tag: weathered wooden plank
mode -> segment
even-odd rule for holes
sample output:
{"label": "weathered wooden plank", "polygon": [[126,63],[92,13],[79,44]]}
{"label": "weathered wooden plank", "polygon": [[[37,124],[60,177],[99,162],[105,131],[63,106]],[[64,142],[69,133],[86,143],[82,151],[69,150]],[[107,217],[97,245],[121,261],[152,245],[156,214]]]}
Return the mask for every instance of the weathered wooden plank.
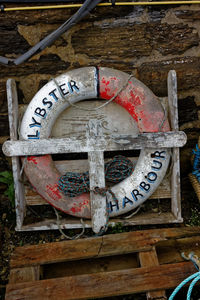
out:
{"label": "weathered wooden plank", "polygon": [[200,242],[200,235],[197,236],[180,238],[181,239],[172,239],[164,241],[161,242],[157,244],[156,248],[159,259],[160,264],[167,263],[167,264],[179,262],[184,260],[182,256],[181,255],[182,252],[184,252],[186,256],[190,254],[192,252],[199,257],[200,255],[200,246],[199,248]]}
{"label": "weathered wooden plank", "polygon": [[135,137],[135,135],[118,135],[106,136],[102,139],[98,139],[95,144],[89,145],[88,144],[87,140],[70,138],[54,139],[44,139],[32,141],[6,141],[3,146],[3,151],[5,155],[10,156],[16,155],[14,156],[38,155],[47,154],[70,153],[85,152],[94,151],[98,149],[100,151],[108,151],[127,150],[147,148],[162,148],[181,147],[185,145],[186,141],[186,136],[184,132],[159,132],[155,133],[144,133],[137,136],[139,137]]}
{"label": "weathered wooden plank", "polygon": [[[12,158],[12,164],[13,176],[15,191],[15,196],[16,218],[16,226],[19,230],[23,224],[23,222],[26,212],[26,205],[24,195],[24,187],[22,183],[20,181],[20,173],[21,169],[19,157],[15,156],[15,153]],[[18,99],[15,81],[11,79],[10,78],[7,82],[7,91],[8,111],[9,121],[10,137],[11,141],[16,141],[18,138]]]}
{"label": "weathered wooden plank", "polygon": [[[111,219],[109,220],[109,224],[110,226],[114,226],[119,223],[123,226],[144,225],[166,224],[167,223],[178,223],[177,219],[174,216],[171,212],[156,213],[150,212],[146,212],[144,213],[135,215],[132,217],[128,219],[119,218]],[[25,225],[23,225],[20,229],[16,229],[16,230],[20,231],[24,231],[47,230],[55,230],[59,229],[57,223],[56,219],[45,219],[42,221],[33,223]],[[60,221],[60,228],[67,229],[75,229],[79,228],[79,229],[83,227],[79,220],[73,219],[66,217]],[[88,220],[84,222],[85,224],[85,228],[91,228],[91,221]]]}
{"label": "weathered wooden plank", "polygon": [[123,233],[124,234],[117,234],[107,235],[100,237],[81,239],[74,241],[67,241],[43,244],[41,245],[35,245],[20,247],[16,248],[12,255],[10,264],[11,268],[14,268],[41,264],[45,264],[78,259],[83,259],[95,257],[100,257],[112,255],[116,255],[150,250],[155,245],[159,242],[174,238],[179,238],[196,236],[200,236],[200,227],[182,227],[180,228],[174,228],[156,229]]}
{"label": "weathered wooden plank", "polygon": [[[90,196],[91,210],[92,224],[92,228],[95,233],[99,233],[101,231],[105,231],[108,220],[107,203],[106,196],[95,192],[95,188],[105,188],[105,183],[104,160],[104,152],[97,149],[94,151],[89,151],[88,154],[89,171],[90,185]],[[103,134],[101,121],[94,119],[89,122],[88,126],[87,139],[87,143],[90,144],[95,145],[99,138],[103,140]]]}
{"label": "weathered wooden plank", "polygon": [[36,281],[40,279],[40,266],[28,266],[30,267],[19,268],[15,268],[10,270],[9,280],[9,284],[17,283],[22,282]]}
{"label": "weathered wooden plank", "polygon": [[132,269],[91,274],[80,275],[32,282],[13,284],[7,284],[6,300],[16,300],[22,298],[32,300],[43,300],[52,299],[50,300],[78,299],[99,298],[111,296],[137,293],[157,290],[160,289],[167,289],[176,287],[181,281],[195,272],[195,268],[191,262],[185,262],[176,264]]}
{"label": "weathered wooden plank", "polygon": [[[151,250],[143,252],[139,252],[139,258],[141,266],[142,267],[148,267],[159,266],[159,263],[157,255],[155,248],[154,248]],[[156,299],[162,300],[167,299],[166,296],[165,291],[161,290],[160,291],[156,291],[150,292],[148,290],[147,294],[146,292],[147,300]]]}
{"label": "weathered wooden plank", "polygon": [[[180,146],[176,145],[172,150],[172,164],[171,185],[171,208],[172,212],[177,219],[180,220],[182,219],[181,214],[181,201],[180,180],[180,152],[178,147]],[[176,72],[173,70],[171,70],[168,75],[168,92],[169,112],[172,130],[176,132],[179,130],[178,117],[178,109],[177,88],[177,83]]]}

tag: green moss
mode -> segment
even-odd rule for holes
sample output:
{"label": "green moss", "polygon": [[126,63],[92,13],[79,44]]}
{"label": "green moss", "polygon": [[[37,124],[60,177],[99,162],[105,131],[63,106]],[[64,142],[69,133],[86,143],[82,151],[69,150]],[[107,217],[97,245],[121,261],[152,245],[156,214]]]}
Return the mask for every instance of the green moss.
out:
{"label": "green moss", "polygon": [[189,225],[192,226],[200,226],[200,209],[196,207],[197,208],[192,208],[191,211],[191,216],[189,220]]}
{"label": "green moss", "polygon": [[4,195],[8,197],[11,203],[12,208],[16,207],[15,206],[15,194],[14,187],[13,176],[11,171],[2,171],[4,172],[0,172],[0,182],[5,184],[7,187],[7,188],[4,193]]}

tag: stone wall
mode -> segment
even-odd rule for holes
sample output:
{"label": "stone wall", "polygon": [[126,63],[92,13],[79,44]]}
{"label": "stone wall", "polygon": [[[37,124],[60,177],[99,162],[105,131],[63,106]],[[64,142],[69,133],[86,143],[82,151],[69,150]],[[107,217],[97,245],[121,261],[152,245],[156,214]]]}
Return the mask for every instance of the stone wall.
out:
{"label": "stone wall", "polygon": [[[182,175],[187,174],[190,169],[190,153],[196,142],[200,132],[199,110],[200,100],[200,24],[199,5],[149,6],[98,7],[88,17],[71,29],[68,33],[64,34],[51,46],[35,56],[27,62],[17,66],[10,65],[6,66],[0,65],[0,122],[1,142],[8,138],[9,134],[8,128],[6,94],[6,80],[11,77],[17,81],[20,103],[28,103],[39,88],[52,77],[74,68],[91,65],[112,67],[132,74],[145,83],[157,96],[167,96],[167,74],[170,69],[176,69],[178,78],[178,85],[180,129],[185,131],[188,136],[188,145],[181,151]],[[71,9],[21,11],[0,13],[0,56],[15,57],[23,53],[70,17],[77,10]],[[0,169],[5,168],[6,159],[1,154]]]}

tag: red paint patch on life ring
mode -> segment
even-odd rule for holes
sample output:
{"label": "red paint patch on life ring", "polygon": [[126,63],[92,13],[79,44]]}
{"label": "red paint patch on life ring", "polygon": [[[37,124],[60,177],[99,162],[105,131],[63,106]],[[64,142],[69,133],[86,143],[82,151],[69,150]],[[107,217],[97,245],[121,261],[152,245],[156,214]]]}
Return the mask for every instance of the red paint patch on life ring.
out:
{"label": "red paint patch on life ring", "polygon": [[37,160],[35,156],[29,156],[28,158],[27,156],[27,161],[31,161],[35,164],[37,165]]}
{"label": "red paint patch on life ring", "polygon": [[89,201],[90,200],[86,200],[85,198],[85,200],[77,205],[76,203],[70,210],[72,213],[79,213],[80,212],[88,205]]}
{"label": "red paint patch on life ring", "polygon": [[62,198],[62,194],[61,196],[59,189],[58,191],[58,184],[55,184],[53,185],[50,184],[46,186],[46,190],[47,194],[55,200],[58,200]]}

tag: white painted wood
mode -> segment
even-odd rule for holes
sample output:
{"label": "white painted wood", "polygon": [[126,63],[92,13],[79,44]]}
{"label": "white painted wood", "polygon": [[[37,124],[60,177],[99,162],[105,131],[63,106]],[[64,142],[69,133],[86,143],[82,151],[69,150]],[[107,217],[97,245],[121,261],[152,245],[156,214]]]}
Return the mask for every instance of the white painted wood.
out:
{"label": "white painted wood", "polygon": [[[136,215],[129,219],[116,218],[112,219],[109,220],[109,224],[110,226],[114,226],[119,223],[120,223],[124,226],[128,226],[156,224],[164,224],[168,223],[171,224],[176,223],[180,223],[181,221],[174,217],[174,215],[170,212],[166,212],[168,213],[161,213],[163,214],[155,213],[145,213],[141,215],[141,214]],[[56,223],[56,219],[52,219],[50,220],[46,220],[39,222],[26,225],[24,225],[19,229],[15,229],[18,231],[26,231],[47,230],[56,230],[58,229],[58,225]],[[82,224],[77,220],[71,218],[66,217],[65,219],[61,219],[60,222],[60,227],[63,229],[75,229],[82,228]],[[91,228],[91,221],[87,220],[84,220],[85,226],[85,228]]]}
{"label": "white painted wood", "polygon": [[171,148],[176,146],[181,147],[185,145],[186,141],[186,134],[181,131],[177,132],[168,132],[146,133],[141,134],[137,137],[130,135],[116,135],[106,136],[103,138],[99,138],[95,143],[89,145],[86,139],[65,138],[59,139],[47,139],[24,141],[6,141],[3,145],[2,149],[5,155],[10,156],[16,155],[14,156],[38,155],[47,154],[70,153],[74,153],[94,151],[110,151],[139,149],[150,148]]}
{"label": "white painted wood", "polygon": [[[90,184],[90,196],[91,210],[92,224],[92,228],[95,233],[98,233],[106,230],[106,226],[108,221],[108,217],[107,206],[106,196],[102,196],[101,194],[95,192],[95,188],[105,188],[105,183],[104,160],[104,152],[97,149],[94,151],[88,151],[89,172]],[[87,143],[91,146],[95,145],[98,141],[98,139],[104,139],[102,131],[101,121],[93,119],[89,121],[88,125],[87,140],[86,138]]]}
{"label": "white painted wood", "polygon": [[[180,180],[180,152],[178,147],[181,147],[177,145],[175,145],[175,146],[172,150],[172,164],[171,185],[171,206],[172,212],[177,219],[179,221],[183,221],[182,217],[181,216],[181,201]],[[177,87],[177,83],[176,72],[172,69],[168,74],[168,95],[169,109],[169,113],[171,124],[171,128],[174,132],[178,132],[179,128],[178,119],[178,108]]]}
{"label": "white painted wood", "polygon": [[[24,188],[23,184],[20,180],[20,169],[21,171],[20,158],[16,156],[14,152],[12,159],[12,164],[13,176],[15,191],[15,197],[16,219],[16,226],[17,230],[20,230],[23,224],[23,222],[26,212],[26,204],[24,196]],[[17,141],[18,137],[18,100],[16,86],[15,81],[12,79],[8,79],[7,84],[7,91],[8,113],[9,123],[10,137],[11,141]]]}

